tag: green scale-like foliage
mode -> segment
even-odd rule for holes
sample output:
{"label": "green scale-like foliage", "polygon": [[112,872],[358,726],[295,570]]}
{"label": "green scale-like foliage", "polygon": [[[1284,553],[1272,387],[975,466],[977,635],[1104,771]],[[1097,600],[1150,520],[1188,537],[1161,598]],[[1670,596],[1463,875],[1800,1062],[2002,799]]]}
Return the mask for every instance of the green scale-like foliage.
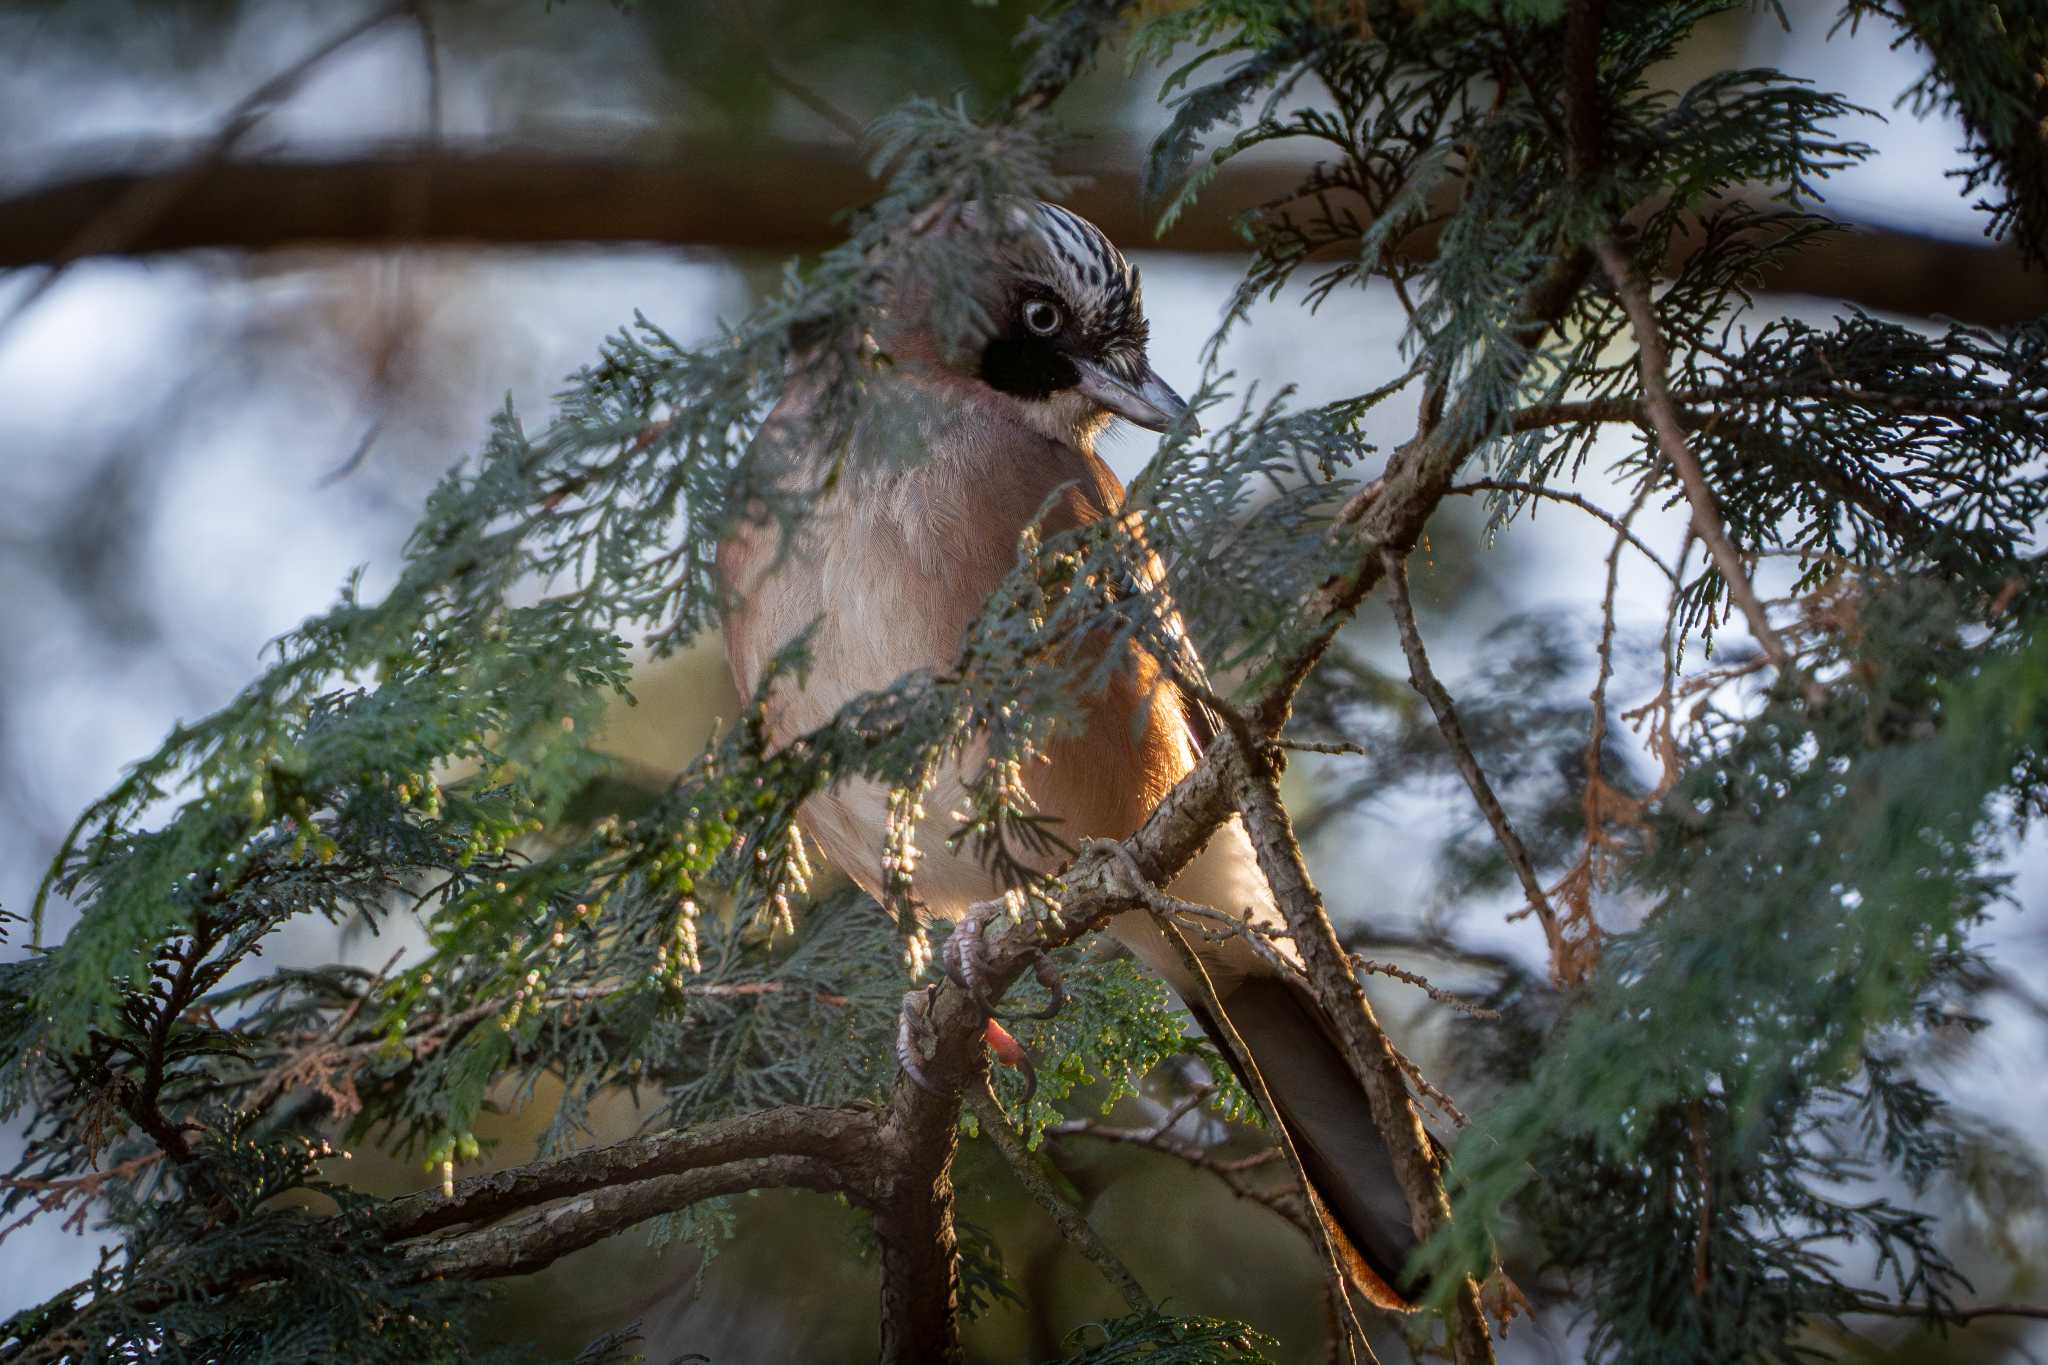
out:
{"label": "green scale-like foliage", "polygon": [[[68,1359],[296,1362],[327,1360],[410,1362],[442,1356],[454,1315],[464,1312],[469,1295],[444,1283],[412,1283],[374,1232],[373,1201],[322,1178],[318,1152],[308,1144],[251,1142],[232,1130],[208,1168],[206,1202],[116,1199],[112,1214],[128,1233],[120,1256],[106,1258],[84,1287],[92,1297],[84,1312],[59,1319]],[[266,1205],[266,1201],[291,1192],[325,1193],[340,1206],[333,1217]],[[63,1307],[69,1296],[28,1310],[9,1322],[18,1339],[36,1340],[40,1314]],[[221,1293],[219,1287],[246,1285],[254,1273],[261,1287]]]}
{"label": "green scale-like foliage", "polygon": [[1238,1362],[1259,1362],[1270,1358],[1264,1353],[1275,1345],[1271,1338],[1233,1322],[1198,1317],[1174,1318],[1156,1314],[1137,1314],[1079,1328],[1068,1341],[1072,1351],[1058,1365],[1234,1365]]}
{"label": "green scale-like foliage", "polygon": [[1946,1155],[1937,1108],[1884,1058],[1899,1037],[1947,1013],[1939,1003],[1963,960],[1968,931],[1998,898],[2003,879],[1985,871],[2005,799],[2033,804],[2039,795],[2024,775],[2043,736],[2039,703],[2048,656],[2033,638],[2014,631],[1961,659],[1958,605],[1924,583],[1900,583],[1865,604],[1853,666],[1871,679],[1866,692],[1841,696],[1821,715],[1782,701],[1746,723],[1707,727],[1633,877],[1662,907],[1643,929],[1610,942],[1599,974],[1522,1083],[1486,1113],[1454,1168],[1458,1198],[1474,1212],[1517,1198],[1549,1235],[1558,1262],[1591,1278],[1601,1346],[1636,1359],[1776,1358],[1805,1315],[1846,1310],[1859,1298],[1839,1281],[1824,1248],[1852,1243],[1875,1251],[1901,1294],[1944,1304],[1959,1282],[1921,1213],[1839,1193],[1881,1156],[1921,1183]]}
{"label": "green scale-like foliage", "polygon": [[1969,133],[1969,164],[1952,172],[1966,195],[1995,189],[1975,204],[1987,212],[1986,234],[2012,236],[2036,264],[2048,264],[2048,151],[2041,133],[2042,120],[2048,117],[2048,20],[2031,4],[1964,0],[1850,0],[1845,13],[1851,23],[1873,15],[1894,24],[1934,60],[1926,73],[1903,97],[1917,115],[1937,110],[1958,114]]}

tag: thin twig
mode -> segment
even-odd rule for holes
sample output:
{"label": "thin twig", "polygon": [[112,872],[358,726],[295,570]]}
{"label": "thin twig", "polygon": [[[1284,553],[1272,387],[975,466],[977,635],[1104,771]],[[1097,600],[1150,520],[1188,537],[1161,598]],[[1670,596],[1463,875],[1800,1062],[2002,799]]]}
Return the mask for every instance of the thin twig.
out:
{"label": "thin twig", "polygon": [[985,1083],[966,1092],[967,1103],[979,1119],[982,1132],[990,1139],[1024,1188],[1052,1220],[1062,1236],[1090,1261],[1135,1313],[1156,1313],[1156,1303],[1146,1294],[1128,1267],[1081,1213],[1057,1191],[1037,1166],[991,1088]]}
{"label": "thin twig", "polygon": [[1164,1155],[1216,1176],[1238,1198],[1259,1204],[1286,1219],[1312,1241],[1316,1235],[1299,1195],[1293,1192],[1291,1179],[1287,1189],[1264,1188],[1249,1177],[1249,1173],[1284,1161],[1284,1153],[1272,1146],[1243,1158],[1222,1158],[1200,1143],[1177,1139],[1157,1128],[1124,1128],[1081,1118],[1046,1126],[1043,1133],[1056,1139],[1083,1138],[1139,1148]]}
{"label": "thin twig", "polygon": [[1348,741],[1313,741],[1282,736],[1272,741],[1282,748],[1295,751],[1337,756],[1369,756],[1370,751],[1360,744]]}
{"label": "thin twig", "polygon": [[1638,363],[1645,403],[1662,452],[1676,470],[1692,512],[1693,524],[1761,648],[1784,677],[1797,680],[1810,705],[1824,702],[1826,692],[1814,681],[1804,678],[1761,601],[1727,532],[1714,494],[1687,443],[1667,383],[1668,357],[1647,293],[1612,238],[1603,234],[1594,242],[1594,251],[1628,314],[1638,349]]}
{"label": "thin twig", "polygon": [[1509,430],[1516,434],[1558,426],[1604,423],[1643,423],[1647,420],[1645,409],[1638,401],[1620,396],[1594,399],[1557,401],[1517,409],[1510,421]]}
{"label": "thin twig", "polygon": [[1658,555],[1617,517],[1577,493],[1540,484],[1514,480],[1487,478],[1459,484],[1446,491],[1453,495],[1474,495],[1484,492],[1512,492],[1576,507],[1615,529],[1668,579],[1676,583],[1676,573]]}
{"label": "thin twig", "polygon": [[[1959,420],[2048,411],[2048,394],[1958,398],[1927,394],[1879,392],[1838,378],[1802,376],[1794,379],[1748,381],[1671,390],[1671,398],[1681,426],[1691,431],[1725,419],[1708,409],[1755,408],[1774,403],[1822,402],[1857,405],[1895,416]],[[1647,403],[1621,395],[1598,398],[1542,403],[1518,409],[1509,422],[1509,431],[1517,434],[1559,426],[1618,423],[1650,427],[1653,421]]]}
{"label": "thin twig", "polygon": [[1152,1136],[1161,1137],[1170,1132],[1189,1114],[1195,1112],[1218,1088],[1213,1084],[1203,1084],[1196,1086],[1167,1109],[1149,1131]]}
{"label": "thin twig", "polygon": [[385,418],[381,412],[367,427],[348,456],[334,468],[316,480],[315,488],[327,488],[352,474],[363,465],[376,443],[381,433]]}
{"label": "thin twig", "polygon": [[1291,975],[1299,970],[1299,966],[1276,946],[1278,941],[1292,937],[1291,931],[1270,929],[1245,916],[1233,915],[1175,897],[1156,888],[1148,887],[1141,895],[1146,908],[1166,920],[1185,920],[1210,943],[1235,938],[1243,939],[1271,969],[1283,975]]}
{"label": "thin twig", "polygon": [[1391,610],[1397,625],[1409,666],[1411,684],[1430,706],[1456,765],[1521,884],[1530,908],[1537,914],[1555,959],[1561,947],[1560,929],[1556,914],[1534,868],[1533,861],[1472,751],[1457,714],[1454,701],[1431,669],[1406,586],[1405,564],[1390,550],[1383,552]]}
{"label": "thin twig", "polygon": [[[1592,715],[1585,760],[1589,788],[1601,780],[1601,757],[1607,730],[1606,692],[1613,673],[1613,643],[1616,627],[1616,599],[1619,588],[1619,559],[1622,545],[1633,537],[1628,525],[1645,504],[1655,481],[1646,477],[1618,530],[1616,539],[1606,559],[1605,582],[1602,598],[1602,627],[1596,650],[1597,664],[1596,677],[1589,699]],[[1589,837],[1594,833],[1589,813]]]}
{"label": "thin twig", "polygon": [[1504,952],[1493,952],[1456,942],[1424,926],[1425,932],[1409,934],[1375,930],[1361,938],[1380,948],[1397,950],[1435,958],[1477,972],[1493,973],[1509,981],[1518,981],[1528,975],[1519,958]]}
{"label": "thin twig", "polygon": [[1585,834],[1582,856],[1558,883],[1579,934],[1567,948],[1561,946],[1553,953],[1553,979],[1561,986],[1582,982],[1596,961],[1601,935],[1592,902],[1593,891],[1604,882],[1601,857],[1610,841],[1606,832],[1610,807],[1621,797],[1604,781],[1602,759],[1608,726],[1607,690],[1613,674],[1613,658],[1620,557],[1630,522],[1640,513],[1656,481],[1645,476],[1606,558],[1605,583],[1601,600],[1601,631],[1596,647],[1597,673],[1589,698],[1591,717],[1588,738],[1583,754],[1584,782],[1581,804]]}
{"label": "thin twig", "polygon": [[1432,1000],[1455,1009],[1473,1018],[1488,1021],[1496,1021],[1502,1017],[1499,1011],[1474,1004],[1448,991],[1436,986],[1419,973],[1388,963],[1377,961],[1353,953],[1351,961],[1356,969],[1364,973],[1388,976],[1421,989]]}
{"label": "thin twig", "polygon": [[[1297,692],[1378,581],[1382,571],[1381,548],[1406,551],[1419,541],[1427,521],[1478,444],[1477,432],[1485,425],[1486,398],[1469,393],[1460,397],[1449,416],[1426,433],[1419,431],[1393,453],[1381,478],[1347,502],[1325,535],[1352,553],[1349,564],[1305,597],[1299,608],[1295,644],[1265,670],[1269,681],[1244,708],[1265,735],[1283,729]],[[1591,267],[1591,257],[1581,250],[1556,256],[1523,294],[1509,332],[1530,357],[1578,296]],[[1517,379],[1531,362],[1525,359],[1515,370]]]}
{"label": "thin twig", "polygon": [[[34,1207],[0,1231],[0,1243],[37,1218],[61,1208],[74,1199],[96,1197],[103,1186],[111,1181],[133,1179],[138,1173],[162,1160],[165,1154],[161,1149],[123,1161],[104,1171],[91,1171],[79,1176],[44,1180],[15,1177],[0,1177],[0,1189],[32,1194]],[[64,1226],[69,1227],[90,1209],[89,1203],[66,1218]]]}
{"label": "thin twig", "polygon": [[1395,1059],[1407,1074],[1410,1080],[1423,1095],[1435,1103],[1453,1122],[1456,1127],[1463,1128],[1469,1125],[1469,1119],[1449,1096],[1446,1092],[1428,1079],[1416,1063],[1398,1048],[1393,1048]]}
{"label": "thin twig", "polygon": [[[1652,744],[1660,763],[1660,778],[1651,796],[1652,801],[1660,799],[1675,785],[1680,774],[1680,760],[1675,729],[1675,712],[1677,697],[1678,638],[1677,623],[1683,601],[1681,593],[1675,589],[1668,599],[1660,645],[1660,685],[1658,693],[1640,707],[1623,713],[1623,720],[1638,728],[1654,719]],[[1677,555],[1676,568],[1682,574],[1697,536],[1688,523]]]}
{"label": "thin twig", "polygon": [[1509,70],[1521,84],[1530,98],[1531,104],[1553,139],[1562,145],[1570,140],[1549,95],[1549,82],[1535,79],[1517,55],[1512,44],[1503,45],[1501,54]]}
{"label": "thin twig", "polygon": [[793,76],[781,65],[766,34],[762,31],[750,4],[745,0],[729,1],[722,7],[735,27],[740,29],[753,48],[762,73],[775,85],[831,126],[857,148],[865,145],[866,131],[864,125],[813,88]]}
{"label": "thin twig", "polygon": [[1859,1300],[1849,1313],[1915,1319],[1944,1323],[1966,1323],[1979,1318],[1998,1317],[2014,1317],[2048,1321],[2048,1306],[2011,1303],[2004,1303],[1945,1309],[1923,1308],[1866,1298]]}
{"label": "thin twig", "polygon": [[336,1118],[349,1118],[361,1109],[353,1084],[353,1071],[344,1076],[339,1087],[331,1081],[335,1062],[348,1056],[341,1042],[365,1003],[375,994],[406,950],[401,946],[348,1003],[332,1025],[269,1070],[239,1107],[245,1114],[261,1113],[290,1086],[309,1079],[332,1101]]}

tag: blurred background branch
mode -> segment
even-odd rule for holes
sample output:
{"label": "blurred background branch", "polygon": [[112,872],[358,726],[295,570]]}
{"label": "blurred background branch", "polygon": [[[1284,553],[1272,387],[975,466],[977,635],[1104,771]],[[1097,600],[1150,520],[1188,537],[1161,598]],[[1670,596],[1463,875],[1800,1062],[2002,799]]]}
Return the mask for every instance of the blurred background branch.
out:
{"label": "blurred background branch", "polygon": [[[147,257],[185,251],[255,252],[315,248],[384,249],[401,246],[506,247],[630,244],[788,254],[820,249],[838,240],[840,214],[877,192],[858,160],[839,145],[780,139],[756,140],[742,161],[723,141],[697,140],[578,150],[570,138],[520,147],[469,147],[414,143],[367,146],[339,156],[188,162],[171,148],[0,198],[0,269],[57,263],[92,255]],[[2048,312],[2048,276],[2029,270],[2013,244],[1968,242],[1883,223],[1849,221],[1847,233],[1829,237],[1762,274],[1758,289],[1835,297],[1877,310],[2001,325]],[[1269,163],[1225,168],[1209,193],[1161,234],[1140,190],[1134,154],[1064,168],[1084,179],[1068,202],[1118,240],[1173,252],[1230,254],[1247,248],[1226,206],[1267,202],[1299,182],[1303,168]],[[1425,260],[1434,245],[1421,233],[1399,254]],[[128,220],[123,206],[145,200],[155,206],[146,219]],[[117,234],[98,228],[112,214],[126,224]],[[1697,237],[1666,263],[1674,274]],[[74,165],[95,159],[85,151],[65,158]]]}

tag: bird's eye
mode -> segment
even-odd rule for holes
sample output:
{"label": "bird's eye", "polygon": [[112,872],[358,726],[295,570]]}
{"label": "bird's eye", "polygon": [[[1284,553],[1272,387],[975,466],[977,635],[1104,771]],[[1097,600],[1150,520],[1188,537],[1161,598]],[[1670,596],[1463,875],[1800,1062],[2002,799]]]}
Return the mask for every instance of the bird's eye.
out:
{"label": "bird's eye", "polygon": [[1023,321],[1029,330],[1040,336],[1050,336],[1059,330],[1064,321],[1061,309],[1054,303],[1039,298],[1025,303],[1022,310]]}

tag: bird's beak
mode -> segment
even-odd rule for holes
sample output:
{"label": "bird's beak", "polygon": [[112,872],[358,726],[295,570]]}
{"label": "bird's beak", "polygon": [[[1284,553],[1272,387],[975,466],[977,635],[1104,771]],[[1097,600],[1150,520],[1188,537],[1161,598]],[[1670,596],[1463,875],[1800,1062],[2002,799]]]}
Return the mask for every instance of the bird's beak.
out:
{"label": "bird's beak", "polygon": [[[1136,382],[1128,381],[1093,360],[1074,358],[1074,363],[1080,375],[1079,390],[1106,410],[1141,427],[1163,433],[1181,420],[1188,411],[1188,404],[1146,364]],[[1200,435],[1200,427],[1190,423],[1191,434]]]}

